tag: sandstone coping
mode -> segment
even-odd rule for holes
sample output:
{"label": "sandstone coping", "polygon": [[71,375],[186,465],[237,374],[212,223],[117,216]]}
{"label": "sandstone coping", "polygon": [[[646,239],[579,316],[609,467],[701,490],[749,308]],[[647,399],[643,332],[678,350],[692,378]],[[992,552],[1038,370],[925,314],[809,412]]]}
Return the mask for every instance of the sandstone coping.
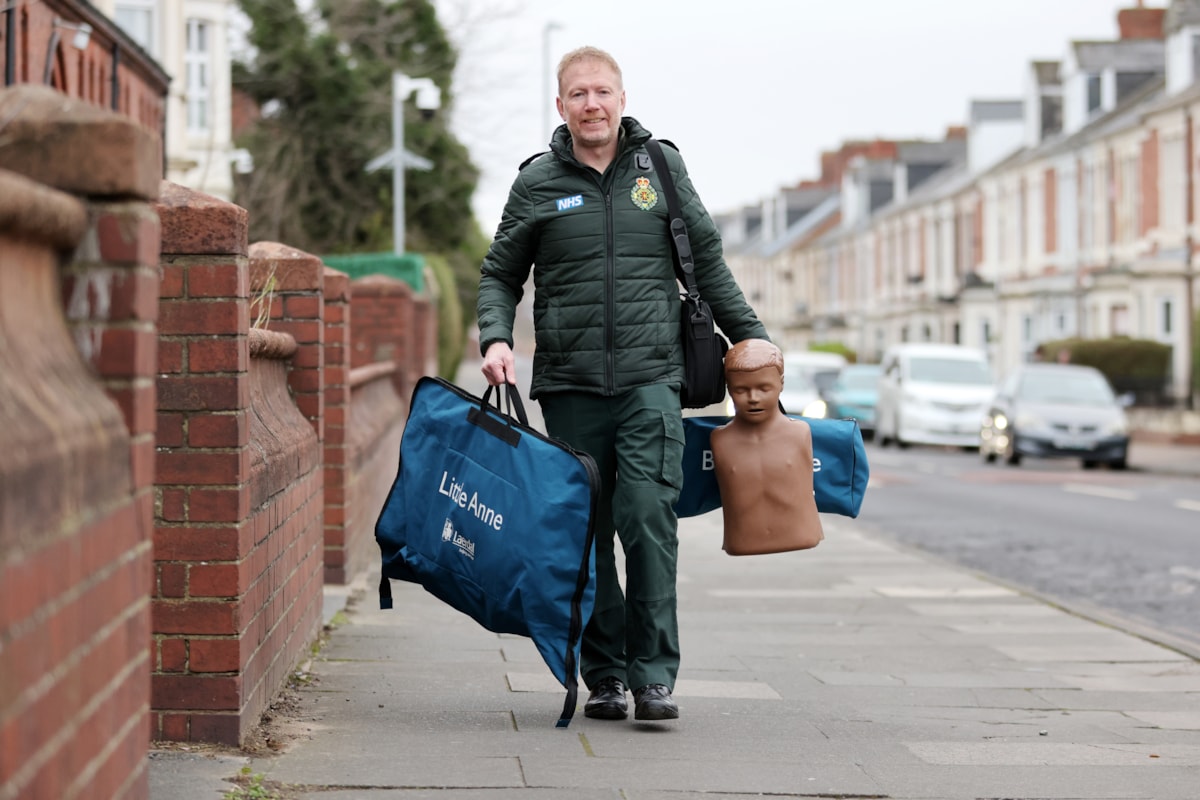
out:
{"label": "sandstone coping", "polygon": [[393,361],[382,361],[354,368],[350,371],[348,384],[352,388],[356,388],[383,377],[389,376],[396,372],[397,364]]}
{"label": "sandstone coping", "polygon": [[250,268],[250,285],[253,290],[263,286],[273,273],[276,280],[274,290],[280,292],[322,289],[324,264],[318,257],[288,245],[276,242],[262,241],[249,246]]}
{"label": "sandstone coping", "polygon": [[156,209],[161,221],[161,252],[166,255],[246,255],[248,251],[248,212],[243,208],[205,193],[163,180]]}
{"label": "sandstone coping", "polygon": [[298,346],[293,336],[280,332],[257,328],[251,328],[248,335],[249,343],[249,353],[252,358],[258,358],[282,360],[290,358],[296,353]]}
{"label": "sandstone coping", "polygon": [[0,229],[62,251],[73,250],[84,234],[88,224],[87,210],[83,204],[74,197],[43,185],[16,173],[0,169]]}
{"label": "sandstone coping", "polygon": [[69,193],[94,197],[116,197],[152,200],[158,196],[162,174],[161,145],[158,134],[143,127],[131,118],[71,97],[45,86],[34,84],[18,84],[0,91],[0,119],[4,120],[4,146],[0,148],[0,167]]}
{"label": "sandstone coping", "polygon": [[338,300],[349,301],[351,294],[349,275],[327,266],[323,266],[323,278],[324,296],[326,300],[334,301]]}
{"label": "sandstone coping", "polygon": [[351,289],[352,294],[369,294],[373,296],[411,296],[414,292],[407,282],[390,276],[374,274],[352,280]]}

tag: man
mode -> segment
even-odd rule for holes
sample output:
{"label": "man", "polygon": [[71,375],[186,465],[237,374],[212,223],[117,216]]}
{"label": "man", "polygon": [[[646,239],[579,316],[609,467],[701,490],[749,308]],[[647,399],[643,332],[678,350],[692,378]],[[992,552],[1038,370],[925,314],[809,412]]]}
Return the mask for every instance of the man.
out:
{"label": "man", "polygon": [[[621,117],[626,103],[620,69],[608,53],[588,46],[568,53],[559,64],[557,109],[564,122],[553,135],[550,152],[523,164],[512,187],[497,233],[481,269],[478,309],[483,374],[491,385],[516,382],[512,333],[515,310],[533,263],[535,350],[530,398],[539,399],[548,433],[593,456],[601,472],[602,484],[596,531],[596,604],[582,639],[581,676],[590,690],[584,715],[601,719],[625,719],[627,686],[634,688],[635,720],[677,719],[679,711],[672,695],[680,659],[676,604],[677,519],[672,508],[682,484],[683,429],[679,395],[683,374],[678,287],[674,275],[663,188],[643,145],[651,136],[635,119]],[[767,335],[723,261],[719,234],[696,194],[677,152],[664,148],[694,249],[697,282],[721,329],[735,341]],[[614,529],[620,537],[626,560],[626,593],[622,594],[615,560]]]}
{"label": "man", "polygon": [[813,451],[811,429],[806,422],[785,416],[778,402],[785,378],[782,352],[769,341],[749,338],[733,346],[726,356],[724,366],[728,390],[735,407],[735,418],[711,433],[713,464],[722,500],[724,528],[724,549],[732,556],[785,552],[815,547],[823,538],[823,531],[813,492]]}

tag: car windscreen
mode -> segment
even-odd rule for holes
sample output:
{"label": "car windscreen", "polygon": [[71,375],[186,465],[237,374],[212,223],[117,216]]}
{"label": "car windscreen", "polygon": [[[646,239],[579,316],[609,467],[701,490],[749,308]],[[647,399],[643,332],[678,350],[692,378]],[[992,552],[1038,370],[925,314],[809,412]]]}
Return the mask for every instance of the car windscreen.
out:
{"label": "car windscreen", "polygon": [[1049,371],[1045,372],[1029,371],[1022,377],[1018,391],[1018,398],[1031,402],[1098,406],[1111,406],[1115,401],[1114,396],[1106,380],[1099,374],[1088,371]]}
{"label": "car windscreen", "polygon": [[880,373],[879,369],[846,369],[840,374],[838,382],[840,388],[850,391],[871,391],[876,389]]}
{"label": "car windscreen", "polygon": [[911,358],[908,376],[914,381],[961,385],[991,385],[992,379],[986,365],[982,362],[968,359],[923,356]]}

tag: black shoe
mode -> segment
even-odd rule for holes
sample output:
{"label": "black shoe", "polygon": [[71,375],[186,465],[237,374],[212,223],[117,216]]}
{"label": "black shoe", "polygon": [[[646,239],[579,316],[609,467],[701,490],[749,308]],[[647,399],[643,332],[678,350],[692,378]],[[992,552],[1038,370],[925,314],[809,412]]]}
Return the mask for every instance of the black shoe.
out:
{"label": "black shoe", "polygon": [[679,709],[672,697],[671,689],[661,684],[650,684],[634,691],[636,720],[660,720],[677,719],[679,715]]}
{"label": "black shoe", "polygon": [[584,715],[590,718],[612,720],[621,720],[627,717],[628,707],[626,697],[626,685],[618,678],[611,676],[600,679],[591,691],[584,707]]}

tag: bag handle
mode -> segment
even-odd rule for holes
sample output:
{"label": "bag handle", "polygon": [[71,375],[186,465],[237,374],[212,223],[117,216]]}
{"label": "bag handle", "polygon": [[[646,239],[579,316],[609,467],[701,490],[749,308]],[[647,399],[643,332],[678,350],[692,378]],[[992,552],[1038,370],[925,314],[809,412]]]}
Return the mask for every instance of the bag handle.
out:
{"label": "bag handle", "polygon": [[675,259],[674,268],[677,276],[691,299],[698,301],[700,296],[694,273],[694,261],[685,221],[682,216],[677,193],[673,180],[666,163],[659,141],[652,138],[646,141],[645,146],[661,183],[666,198],[669,222],[669,230]]}
{"label": "bag handle", "polygon": [[[507,413],[501,408],[500,389],[489,385],[483,395],[478,408],[473,407],[468,410],[467,417],[468,421],[513,447],[518,446],[522,433],[513,427],[514,420],[524,427],[529,427],[528,417],[516,386],[506,383],[504,392],[507,405]],[[494,389],[496,389],[495,406],[488,406]],[[489,411],[493,411],[503,419],[498,419]]]}

